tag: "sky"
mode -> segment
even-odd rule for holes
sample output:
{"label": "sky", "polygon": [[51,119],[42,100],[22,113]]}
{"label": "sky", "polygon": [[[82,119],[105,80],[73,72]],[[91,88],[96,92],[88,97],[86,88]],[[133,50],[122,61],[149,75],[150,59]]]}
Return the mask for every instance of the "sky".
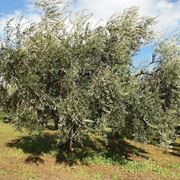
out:
{"label": "sky", "polygon": [[[120,11],[126,8],[133,6],[138,6],[140,10],[141,14],[148,15],[155,17],[157,17],[157,25],[154,27],[157,32],[162,35],[171,34],[177,31],[180,27],[180,0],[78,0],[74,5],[75,9],[79,10],[80,9],[87,9],[94,14],[94,18],[96,21],[108,19],[114,12]],[[23,15],[29,20],[38,20],[39,18],[37,12],[36,13],[32,4],[36,0],[0,0],[0,30],[6,21],[6,20],[14,16]]]}
{"label": "sky", "polygon": [[[133,6],[138,6],[141,14],[156,17],[157,24],[154,26],[154,30],[157,32],[160,37],[164,37],[169,36],[176,32],[180,30],[180,0],[77,0],[77,2],[73,5],[73,9],[79,10],[82,9],[86,9],[94,14],[93,19],[98,22],[99,20],[103,21],[107,20],[114,12],[125,10],[123,9]],[[39,14],[35,10],[33,4],[34,0],[0,0],[0,34],[6,21],[11,18],[19,16],[24,15],[26,20],[31,21],[39,21]],[[152,50],[147,46],[143,47],[140,54],[141,58],[146,58],[146,55],[150,54]],[[139,54],[137,57],[139,58]]]}

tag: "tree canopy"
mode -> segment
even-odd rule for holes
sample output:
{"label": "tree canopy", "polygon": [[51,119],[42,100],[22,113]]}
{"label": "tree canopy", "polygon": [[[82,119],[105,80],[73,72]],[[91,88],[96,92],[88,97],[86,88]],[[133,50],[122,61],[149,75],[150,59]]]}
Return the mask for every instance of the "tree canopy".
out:
{"label": "tree canopy", "polygon": [[[175,127],[179,124],[180,116],[180,52],[179,39],[175,38],[167,39],[160,42],[155,46],[150,65],[154,68],[142,67],[139,72],[134,72],[133,61],[133,57],[139,52],[141,47],[154,41],[155,33],[152,27],[155,22],[155,18],[142,16],[138,12],[138,8],[134,7],[127,9],[122,12],[114,14],[104,25],[97,25],[93,27],[90,19],[91,15],[84,11],[72,13],[68,9],[69,2],[40,0],[36,0],[36,6],[42,10],[41,22],[32,23],[24,28],[20,20],[10,20],[5,28],[3,40],[0,47],[0,66],[1,86],[0,88],[1,94],[0,100],[2,109],[12,116],[12,123],[19,129],[26,128],[31,132],[40,132],[51,118],[53,120],[60,133],[59,139],[62,144],[67,145],[72,151],[74,143],[81,143],[84,136],[89,133],[95,133],[103,135],[108,140],[110,134],[117,138],[130,138],[145,142],[168,145],[175,139]],[[17,22],[15,26],[11,25],[13,21]]]}

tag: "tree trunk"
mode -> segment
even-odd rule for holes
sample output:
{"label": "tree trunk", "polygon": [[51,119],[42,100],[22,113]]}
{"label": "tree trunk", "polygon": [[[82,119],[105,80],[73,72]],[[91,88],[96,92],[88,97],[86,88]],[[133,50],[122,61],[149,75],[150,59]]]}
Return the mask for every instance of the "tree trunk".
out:
{"label": "tree trunk", "polygon": [[54,119],[54,129],[57,130],[58,130],[59,117],[55,116]]}

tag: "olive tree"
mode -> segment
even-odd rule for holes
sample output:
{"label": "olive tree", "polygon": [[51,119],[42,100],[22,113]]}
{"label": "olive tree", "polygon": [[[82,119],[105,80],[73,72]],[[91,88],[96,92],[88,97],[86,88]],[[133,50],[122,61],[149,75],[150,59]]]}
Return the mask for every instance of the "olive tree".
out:
{"label": "olive tree", "polygon": [[[161,43],[155,52],[157,61],[154,68],[148,75],[141,73],[139,75],[132,73],[133,63],[133,56],[136,55],[142,46],[152,41],[154,37],[152,26],[155,22],[154,18],[140,16],[136,7],[130,8],[120,13],[116,13],[109,19],[105,25],[98,25],[93,27],[90,19],[91,15],[84,11],[72,14],[68,9],[69,2],[63,1],[58,1],[36,0],[36,6],[41,9],[41,20],[26,27],[22,27],[21,21],[16,21],[16,27],[12,26],[12,20],[9,21],[5,29],[4,39],[1,44],[0,51],[0,74],[5,85],[2,89],[1,99],[9,99],[15,100],[9,111],[13,118],[13,124],[19,129],[26,128],[31,132],[35,131],[38,132],[42,131],[44,125],[51,119],[53,120],[60,133],[60,142],[71,150],[76,142],[82,143],[83,136],[89,133],[100,133],[106,137],[109,133],[113,134],[117,138],[127,137],[145,141],[154,142],[158,133],[161,135],[159,139],[166,143],[168,139],[163,137],[167,136],[172,139],[174,124],[171,127],[171,118],[176,117],[178,122],[179,98],[179,52],[177,44]],[[6,86],[12,87],[12,92],[8,94]],[[2,106],[9,105],[8,102],[2,102]]]}

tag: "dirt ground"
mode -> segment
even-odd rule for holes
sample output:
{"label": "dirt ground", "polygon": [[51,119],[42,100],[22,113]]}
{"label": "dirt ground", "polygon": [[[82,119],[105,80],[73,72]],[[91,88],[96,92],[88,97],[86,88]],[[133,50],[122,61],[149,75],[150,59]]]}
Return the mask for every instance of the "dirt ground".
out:
{"label": "dirt ground", "polygon": [[[98,160],[99,163],[92,163],[88,165],[83,164],[79,161],[73,164],[69,164],[64,161],[57,161],[57,157],[56,150],[50,144],[55,144],[54,138],[54,134],[47,134],[46,141],[47,139],[47,144],[39,139],[38,143],[36,142],[32,142],[32,139],[27,136],[29,135],[17,133],[9,124],[0,123],[0,180],[29,180],[33,179],[44,180],[89,180],[122,180],[120,179],[129,180],[155,180],[160,179],[164,180],[175,179],[180,179],[180,139],[178,139],[176,144],[169,150],[151,145],[143,144],[132,141],[127,141],[128,147],[134,147],[134,149],[139,149],[142,151],[137,151],[129,152],[128,157],[129,161],[125,164],[119,164],[104,163]],[[41,151],[35,153],[33,150],[39,148],[38,146],[42,146]]]}

